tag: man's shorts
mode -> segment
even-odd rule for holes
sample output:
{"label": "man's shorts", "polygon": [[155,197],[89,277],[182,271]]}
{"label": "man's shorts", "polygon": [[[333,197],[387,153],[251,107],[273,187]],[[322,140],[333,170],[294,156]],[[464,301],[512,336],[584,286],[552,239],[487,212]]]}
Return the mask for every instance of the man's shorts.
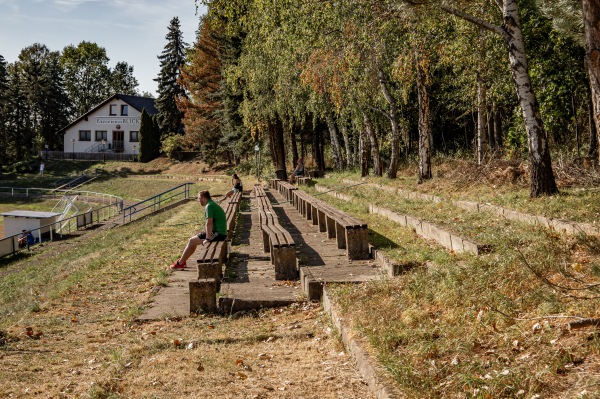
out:
{"label": "man's shorts", "polygon": [[235,193],[237,193],[241,191],[239,189],[234,187],[233,189],[232,187],[232,192]]}
{"label": "man's shorts", "polygon": [[198,234],[198,238],[202,240],[203,240],[207,239],[209,242],[213,242],[224,241],[227,239],[227,235],[223,235],[216,232],[213,232],[211,236],[208,239],[205,232],[202,232]]}

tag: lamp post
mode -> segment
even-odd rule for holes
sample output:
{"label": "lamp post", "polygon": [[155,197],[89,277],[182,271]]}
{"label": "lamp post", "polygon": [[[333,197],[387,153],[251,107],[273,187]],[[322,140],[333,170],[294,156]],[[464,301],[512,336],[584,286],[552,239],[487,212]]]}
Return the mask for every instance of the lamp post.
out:
{"label": "lamp post", "polygon": [[261,144],[257,143],[254,148],[256,155],[256,161],[257,175],[257,179],[260,183],[260,165],[261,161],[260,157],[261,157],[260,149],[260,145]]}
{"label": "lamp post", "polygon": [[134,143],[133,147],[134,157],[134,161],[137,161],[136,152],[136,146]]}
{"label": "lamp post", "polygon": [[45,146],[45,159],[48,160],[48,156],[49,146],[47,143]]}
{"label": "lamp post", "polygon": [[75,140],[74,138],[71,140],[72,144],[72,158],[73,160],[75,159],[74,152],[75,154],[74,150],[75,144]]}
{"label": "lamp post", "polygon": [[102,143],[103,162],[105,163],[106,152],[105,151],[106,140],[103,139],[101,143]]}

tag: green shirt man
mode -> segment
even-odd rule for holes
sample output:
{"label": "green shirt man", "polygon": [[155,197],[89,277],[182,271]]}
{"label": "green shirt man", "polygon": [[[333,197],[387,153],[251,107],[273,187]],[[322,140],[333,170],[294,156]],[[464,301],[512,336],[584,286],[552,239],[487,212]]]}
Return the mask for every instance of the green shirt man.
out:
{"label": "green shirt man", "polygon": [[[205,208],[205,218],[208,224],[208,220],[212,218],[213,221],[212,226],[212,233],[216,232],[221,235],[227,235],[226,216],[224,210],[216,203],[211,199],[207,201]],[[207,230],[207,236],[209,233]]]}
{"label": "green shirt man", "polygon": [[174,270],[183,270],[187,266],[186,261],[194,252],[198,246],[217,241],[225,241],[227,238],[227,231],[226,216],[224,210],[212,200],[209,191],[201,191],[198,196],[198,200],[201,205],[205,207],[205,212],[206,226],[205,230],[191,237],[180,258],[170,265],[170,268]]}

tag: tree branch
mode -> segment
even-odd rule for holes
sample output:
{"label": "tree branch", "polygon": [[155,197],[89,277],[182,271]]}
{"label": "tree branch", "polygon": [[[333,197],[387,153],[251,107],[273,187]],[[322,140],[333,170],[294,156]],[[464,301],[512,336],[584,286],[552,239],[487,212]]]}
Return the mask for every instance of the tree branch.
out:
{"label": "tree branch", "polygon": [[445,5],[441,5],[440,7],[443,11],[447,12],[467,21],[477,25],[494,33],[498,34],[504,38],[505,40],[508,39],[508,34],[500,26],[492,24],[488,22],[453,8]]}
{"label": "tree branch", "polygon": [[387,112],[380,108],[371,106],[372,105],[365,104],[367,108],[368,108],[379,113],[380,113],[385,116],[389,119],[391,120],[391,118],[389,114]]}

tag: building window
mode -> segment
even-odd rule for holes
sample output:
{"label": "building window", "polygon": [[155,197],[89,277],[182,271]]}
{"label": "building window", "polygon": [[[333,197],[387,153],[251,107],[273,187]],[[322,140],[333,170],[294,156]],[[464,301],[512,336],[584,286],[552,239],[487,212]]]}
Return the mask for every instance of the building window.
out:
{"label": "building window", "polygon": [[111,116],[115,116],[118,114],[116,113],[117,105],[115,104],[111,104],[110,107],[109,115]]}
{"label": "building window", "polygon": [[139,142],[139,132],[137,131],[130,131],[130,142]]}
{"label": "building window", "polygon": [[79,141],[91,141],[91,131],[89,130],[80,130],[79,133]]}
{"label": "building window", "polygon": [[95,141],[107,141],[107,131],[95,131]]}
{"label": "building window", "polygon": [[128,116],[128,105],[121,105],[121,116]]}

